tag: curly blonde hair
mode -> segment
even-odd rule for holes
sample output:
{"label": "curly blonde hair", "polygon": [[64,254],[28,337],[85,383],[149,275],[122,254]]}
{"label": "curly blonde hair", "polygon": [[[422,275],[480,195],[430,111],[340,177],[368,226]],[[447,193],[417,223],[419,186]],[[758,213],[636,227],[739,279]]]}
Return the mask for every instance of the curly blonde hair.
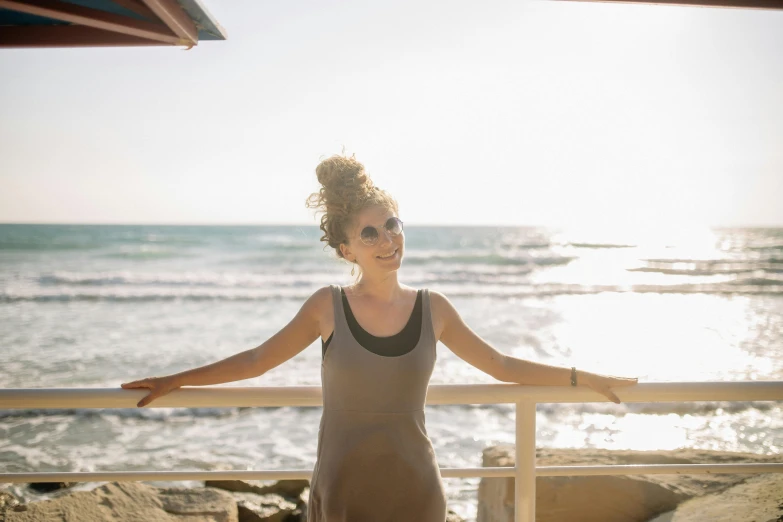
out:
{"label": "curly blonde hair", "polygon": [[314,208],[323,213],[320,220],[320,228],[324,234],[320,239],[336,250],[337,257],[344,258],[338,245],[349,242],[348,232],[354,225],[357,214],[367,207],[376,206],[398,213],[398,205],[389,193],[375,186],[366,171],[364,165],[355,159],[355,155],[334,155],[319,162],[315,170],[317,178],[322,186],[319,191],[311,194],[306,201],[306,208]]}

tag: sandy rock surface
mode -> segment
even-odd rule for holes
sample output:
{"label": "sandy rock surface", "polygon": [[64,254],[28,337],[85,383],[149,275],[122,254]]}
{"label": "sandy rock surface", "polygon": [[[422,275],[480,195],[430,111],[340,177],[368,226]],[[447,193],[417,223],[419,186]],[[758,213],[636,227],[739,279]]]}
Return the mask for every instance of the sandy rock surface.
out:
{"label": "sandy rock surface", "polygon": [[[717,474],[682,475],[541,477],[536,479],[536,500],[537,522],[554,522],[578,520],[582,522],[644,522],[671,511],[690,499],[726,490],[754,476]],[[783,455],[768,456],[751,454],[696,450],[650,451],[623,451],[588,449],[538,449],[537,454],[537,466],[633,464],[694,464],[748,462],[783,462]],[[503,479],[482,479],[479,486],[478,522],[509,522],[513,521],[514,499],[513,478]],[[514,466],[514,447],[507,445],[488,447],[483,454],[483,466]],[[766,519],[751,518],[732,518],[735,522],[767,522]],[[708,518],[693,518],[682,521],[713,520]]]}
{"label": "sandy rock surface", "polygon": [[158,488],[135,482],[116,482],[103,485],[91,491],[79,491],[50,500],[46,500],[25,505],[23,510],[18,510],[20,506],[4,512],[6,522],[50,522],[54,520],[65,522],[105,522],[122,520],[172,522],[239,522],[236,501],[230,493],[212,488],[189,489],[183,488]]}
{"label": "sandy rock surface", "polygon": [[693,498],[679,505],[676,510],[656,518],[652,522],[699,522],[703,521],[718,522],[776,522],[783,521],[783,474],[777,473],[770,473],[749,478],[741,483],[721,492]]}

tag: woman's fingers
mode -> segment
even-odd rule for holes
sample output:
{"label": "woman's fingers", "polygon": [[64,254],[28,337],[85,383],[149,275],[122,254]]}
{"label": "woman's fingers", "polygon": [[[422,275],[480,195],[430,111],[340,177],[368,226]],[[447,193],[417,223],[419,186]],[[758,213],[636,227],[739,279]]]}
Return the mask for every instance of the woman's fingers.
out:
{"label": "woman's fingers", "polygon": [[634,385],[638,383],[638,378],[630,378],[603,376],[598,375],[588,380],[587,385],[598,393],[606,397],[611,401],[617,404],[621,404],[622,401],[617,396],[611,389],[612,388],[624,387]]}
{"label": "woman's fingers", "polygon": [[148,404],[157,397],[152,394],[154,393],[150,393],[141,400],[137,405],[138,407],[142,407]]}
{"label": "woman's fingers", "polygon": [[147,379],[143,379],[126,383],[122,383],[121,386],[124,389],[134,389],[141,388],[150,390],[150,393],[145,396],[142,400],[137,403],[137,407],[142,407],[148,404],[160,396],[162,394],[156,392],[155,382],[148,378]]}
{"label": "woman's fingers", "polygon": [[608,389],[607,389],[602,393],[613,402],[617,404],[621,403],[620,399],[617,397],[615,393]]}
{"label": "woman's fingers", "polygon": [[607,387],[596,387],[592,389],[602,395],[606,397],[611,401],[619,405],[621,402],[614,392],[613,392]]}

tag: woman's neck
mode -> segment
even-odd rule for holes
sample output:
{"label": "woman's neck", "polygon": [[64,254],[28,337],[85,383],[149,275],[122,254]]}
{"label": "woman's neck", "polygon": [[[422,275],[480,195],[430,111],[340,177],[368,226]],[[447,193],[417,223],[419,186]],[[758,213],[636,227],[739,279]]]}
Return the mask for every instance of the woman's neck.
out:
{"label": "woman's neck", "polygon": [[388,273],[377,279],[364,273],[358,283],[350,287],[355,295],[372,299],[374,301],[390,303],[395,301],[401,296],[403,291],[397,279],[397,271]]}

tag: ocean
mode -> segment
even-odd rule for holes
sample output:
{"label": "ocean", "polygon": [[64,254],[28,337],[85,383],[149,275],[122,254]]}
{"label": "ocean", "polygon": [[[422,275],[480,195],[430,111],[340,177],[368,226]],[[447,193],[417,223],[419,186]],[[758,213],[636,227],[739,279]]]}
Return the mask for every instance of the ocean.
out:
{"label": "ocean", "polygon": [[[400,283],[440,291],[452,301],[468,325],[497,349],[516,357],[614,375],[639,377],[640,382],[783,380],[783,228],[700,228],[657,230],[568,230],[540,227],[406,226],[406,253],[399,275]],[[119,383],[205,365],[261,344],[288,322],[311,293],[325,284],[351,284],[350,267],[323,246],[317,226],[0,225],[0,388],[83,387],[119,387]],[[0,468],[3,472],[310,468],[314,465],[320,408],[0,410]],[[629,449],[640,450],[694,448],[773,454],[783,452],[783,414],[775,402],[717,403],[539,405],[537,415],[537,444],[542,447]],[[489,445],[514,442],[514,411],[511,405],[427,406],[427,427],[441,467],[481,466],[481,451]],[[320,385],[320,341],[261,377],[222,386]],[[439,345],[432,384],[497,382]],[[476,516],[477,479],[445,479],[450,507],[470,521]]]}

